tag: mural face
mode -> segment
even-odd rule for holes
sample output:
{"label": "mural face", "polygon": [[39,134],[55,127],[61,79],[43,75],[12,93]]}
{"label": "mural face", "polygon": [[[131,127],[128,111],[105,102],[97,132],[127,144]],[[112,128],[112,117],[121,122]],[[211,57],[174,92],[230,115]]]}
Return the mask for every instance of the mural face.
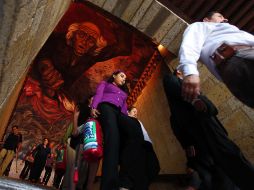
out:
{"label": "mural face", "polygon": [[46,136],[49,140],[58,142],[64,135],[68,126],[72,121],[72,112],[74,108],[74,102],[84,102],[87,98],[95,92],[97,84],[101,81],[107,79],[114,71],[119,69],[125,71],[127,78],[127,83],[131,90],[135,85],[155,51],[155,45],[145,37],[120,21],[105,13],[100,11],[88,3],[73,3],[51,35],[35,59],[32,65],[9,126],[18,125],[24,137],[23,147],[36,143],[41,143],[42,139]]}

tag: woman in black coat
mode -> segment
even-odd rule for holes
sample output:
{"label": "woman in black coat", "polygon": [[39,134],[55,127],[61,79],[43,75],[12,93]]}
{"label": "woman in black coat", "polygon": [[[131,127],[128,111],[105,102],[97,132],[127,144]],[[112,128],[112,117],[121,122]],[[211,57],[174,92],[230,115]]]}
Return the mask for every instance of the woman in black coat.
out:
{"label": "woman in black coat", "polygon": [[32,182],[38,182],[38,181],[45,166],[48,155],[51,154],[51,151],[49,147],[48,148],[49,140],[46,138],[44,138],[43,141],[43,143],[37,146],[34,151],[33,153],[34,155],[34,162],[30,172],[29,180]]}

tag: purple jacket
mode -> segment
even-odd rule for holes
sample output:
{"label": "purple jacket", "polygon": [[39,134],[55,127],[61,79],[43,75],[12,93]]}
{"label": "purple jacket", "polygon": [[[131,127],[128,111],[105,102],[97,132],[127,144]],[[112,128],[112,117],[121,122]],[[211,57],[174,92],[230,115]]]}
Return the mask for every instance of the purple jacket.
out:
{"label": "purple jacket", "polygon": [[93,99],[91,107],[97,109],[98,104],[102,102],[107,102],[116,105],[116,106],[121,108],[121,112],[127,115],[127,106],[126,101],[127,97],[127,93],[125,92],[115,85],[111,83],[105,82],[107,81],[102,81],[98,86],[96,90],[96,93]]}

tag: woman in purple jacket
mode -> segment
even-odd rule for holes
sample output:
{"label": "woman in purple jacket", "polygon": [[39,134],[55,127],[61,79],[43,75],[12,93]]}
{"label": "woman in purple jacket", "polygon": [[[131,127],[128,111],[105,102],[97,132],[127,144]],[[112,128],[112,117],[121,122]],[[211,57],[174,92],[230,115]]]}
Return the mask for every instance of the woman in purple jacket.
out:
{"label": "woman in purple jacket", "polygon": [[[125,82],[126,80],[126,76],[124,72],[119,70],[113,73],[113,74],[108,81],[103,81],[98,85],[95,96],[94,96],[91,107],[91,116],[95,118],[98,117],[102,127],[104,142],[104,156],[102,172],[101,190],[119,190],[119,186],[125,189],[130,189],[147,190],[147,183],[146,179],[143,179],[145,168],[144,164],[142,164],[144,160],[142,153],[141,155],[142,149],[143,135],[140,127],[137,127],[137,122],[127,115],[127,106],[126,101],[128,94],[128,89]],[[135,179],[128,179],[120,180],[118,171],[119,157],[123,152],[130,152],[126,161],[137,164],[135,171],[136,175]],[[136,185],[136,181],[140,182]]]}

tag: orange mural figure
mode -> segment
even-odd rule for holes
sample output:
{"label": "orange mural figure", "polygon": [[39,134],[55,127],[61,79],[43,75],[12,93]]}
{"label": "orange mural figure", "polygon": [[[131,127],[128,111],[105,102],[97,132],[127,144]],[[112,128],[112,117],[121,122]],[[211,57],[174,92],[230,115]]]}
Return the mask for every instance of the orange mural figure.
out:
{"label": "orange mural figure", "polygon": [[[34,78],[40,81],[42,89],[48,97],[53,97],[60,94],[63,94],[71,100],[79,101],[84,99],[84,95],[88,95],[84,92],[84,88],[80,89],[80,79],[86,70],[96,63],[104,61],[120,55],[129,55],[131,52],[131,42],[130,34],[122,35],[115,35],[115,40],[109,44],[103,36],[98,26],[90,22],[77,22],[71,24],[68,28],[66,34],[56,32],[52,34],[36,58],[34,68]],[[118,25],[111,23],[109,27],[114,27],[114,31],[118,31],[121,32],[121,30],[117,30]],[[47,68],[48,68],[45,74],[43,67]],[[57,91],[55,93],[51,91]]]}

